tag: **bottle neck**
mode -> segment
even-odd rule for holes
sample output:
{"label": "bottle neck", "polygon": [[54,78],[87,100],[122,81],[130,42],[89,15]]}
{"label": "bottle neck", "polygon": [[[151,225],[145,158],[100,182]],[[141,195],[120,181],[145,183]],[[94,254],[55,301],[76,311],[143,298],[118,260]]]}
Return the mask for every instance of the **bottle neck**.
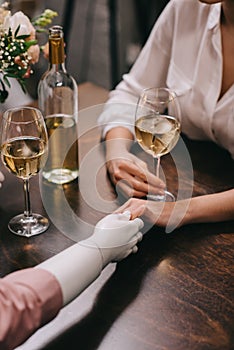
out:
{"label": "bottle neck", "polygon": [[64,62],[62,63],[57,64],[55,63],[51,63],[50,61],[49,66],[49,70],[55,72],[60,72],[58,71],[62,72],[67,73],[66,66],[65,68],[65,64]]}
{"label": "bottle neck", "polygon": [[61,68],[65,68],[65,64],[64,45],[64,41],[62,37],[50,37],[49,40],[49,61],[51,66],[57,66]]}

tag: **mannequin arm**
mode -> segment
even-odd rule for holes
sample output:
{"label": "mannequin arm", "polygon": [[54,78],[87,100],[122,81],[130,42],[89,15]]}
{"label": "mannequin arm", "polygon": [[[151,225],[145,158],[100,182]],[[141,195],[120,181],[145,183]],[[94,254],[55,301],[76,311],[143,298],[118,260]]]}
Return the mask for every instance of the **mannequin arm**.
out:
{"label": "mannequin arm", "polygon": [[44,269],[48,271],[55,276],[55,277],[59,282],[62,291],[63,299],[63,306],[68,303],[76,297],[89,285],[98,277],[102,270],[102,258],[100,252],[97,247],[95,248],[83,246],[77,243],[63,251],[57,255],[53,257],[38,265],[36,268]]}
{"label": "mannequin arm", "polygon": [[96,226],[93,235],[89,238],[73,245],[65,250],[33,268],[24,269],[10,274],[4,278],[0,280],[0,350],[12,350],[23,342],[30,336],[40,327],[54,318],[61,308],[63,306],[70,302],[98,277],[101,271],[109,262],[121,260],[133,252],[137,251],[136,244],[141,240],[142,234],[138,231],[143,227],[143,223],[141,219],[130,220],[130,212],[122,214],[113,214],[106,217],[99,222]]}
{"label": "mannequin arm", "polygon": [[124,258],[133,252],[137,251],[136,245],[142,238],[142,234],[138,231],[143,227],[143,223],[141,219],[130,220],[130,213],[126,212],[122,214],[113,214],[106,217],[100,221],[96,226],[93,235],[89,238],[73,245],[57,255],[38,265],[37,268],[45,269],[53,274],[59,282],[62,290],[63,298],[63,305],[65,305],[76,297],[97,278],[104,267],[111,261],[118,261]]}

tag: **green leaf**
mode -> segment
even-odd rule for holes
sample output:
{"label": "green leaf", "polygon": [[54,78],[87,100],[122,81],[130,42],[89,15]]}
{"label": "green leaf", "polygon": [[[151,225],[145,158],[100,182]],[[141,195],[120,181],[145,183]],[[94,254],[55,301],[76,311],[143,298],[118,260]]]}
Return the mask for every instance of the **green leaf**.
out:
{"label": "green leaf", "polygon": [[8,94],[7,90],[1,90],[0,88],[0,103],[4,103],[5,102],[7,98],[9,93]]}
{"label": "green leaf", "polygon": [[14,35],[16,38],[19,31],[20,27],[20,26],[19,24],[14,34]]}
{"label": "green leaf", "polygon": [[21,87],[21,88],[25,94],[27,92],[26,88],[25,81],[23,81],[19,79],[17,79]]}
{"label": "green leaf", "polygon": [[44,29],[40,28],[42,29],[36,28],[36,32],[39,33],[48,33],[48,29]]}
{"label": "green leaf", "polygon": [[1,84],[0,93],[0,103],[4,103],[8,96],[8,92],[5,87],[4,82],[3,83],[2,79],[0,79],[0,86]]}
{"label": "green leaf", "polygon": [[14,73],[7,72],[6,77],[13,78],[17,77],[16,76],[16,74]]}
{"label": "green leaf", "polygon": [[32,46],[37,44],[37,40],[31,40],[26,42],[25,41],[25,45],[26,51]]}
{"label": "green leaf", "polygon": [[10,89],[11,85],[6,75],[3,76],[4,84],[5,82]]}
{"label": "green leaf", "polygon": [[22,35],[16,36],[14,37],[18,40],[25,40],[30,37],[30,34],[26,34],[28,35]]}

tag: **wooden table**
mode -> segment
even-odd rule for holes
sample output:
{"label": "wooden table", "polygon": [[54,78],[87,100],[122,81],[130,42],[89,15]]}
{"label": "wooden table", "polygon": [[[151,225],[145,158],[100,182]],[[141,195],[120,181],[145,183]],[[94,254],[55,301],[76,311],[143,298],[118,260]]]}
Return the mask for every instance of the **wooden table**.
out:
{"label": "wooden table", "polygon": [[[56,350],[60,349],[105,350],[230,350],[234,348],[234,282],[233,254],[234,250],[234,221],[212,224],[189,225],[168,234],[157,227],[152,227],[139,245],[139,251],[118,264],[110,264],[90,287],[69,305],[62,310],[55,320],[41,329],[18,349],[23,350]],[[96,222],[118,204],[115,192],[107,177],[102,147],[99,145],[100,135],[96,123],[96,117],[103,107],[94,105],[107,99],[107,91],[88,83],[80,86],[80,133],[79,146],[81,170],[80,183],[74,182],[63,186],[56,186],[38,181],[39,175],[31,180],[31,197],[34,211],[46,214],[45,207],[53,222],[47,232],[29,239],[15,236],[8,231],[7,224],[10,218],[23,210],[23,193],[21,181],[1,168],[7,177],[0,192],[1,197],[0,208],[0,277],[14,270],[32,266],[42,261],[90,234]],[[226,152],[211,143],[185,140],[192,160],[194,172],[193,195],[201,195],[231,188],[234,184],[234,163]],[[164,157],[163,164],[171,187],[176,189],[177,177],[171,159]],[[183,197],[191,190],[191,183],[184,168],[180,191]],[[92,193],[95,183],[97,190],[92,201]],[[184,161],[182,156],[178,164]]]}

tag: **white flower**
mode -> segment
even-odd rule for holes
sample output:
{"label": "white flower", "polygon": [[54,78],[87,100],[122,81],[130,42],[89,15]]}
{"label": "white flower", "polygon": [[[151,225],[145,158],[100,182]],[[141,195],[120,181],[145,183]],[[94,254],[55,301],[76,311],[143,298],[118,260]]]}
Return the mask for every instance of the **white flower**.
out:
{"label": "white flower", "polygon": [[[18,11],[13,15],[10,18],[8,22],[9,26],[12,30],[13,36],[19,25],[19,29],[18,36],[23,35],[29,35],[29,38],[26,40],[34,40],[36,37],[36,31],[34,27],[29,19],[22,11]],[[28,52],[31,57],[32,57],[31,62],[33,64],[35,64],[39,59],[40,49],[38,45],[34,45],[29,48]]]}
{"label": "white flower", "polygon": [[35,29],[32,24],[28,17],[21,11],[19,11],[10,17],[9,22],[9,27],[11,27],[13,33],[14,35],[14,33],[20,24],[20,28],[18,34],[19,35],[30,35],[30,39],[35,39]]}
{"label": "white flower", "polygon": [[5,28],[9,28],[9,20],[11,16],[11,12],[6,8],[5,9],[4,5],[5,4],[1,5],[0,10],[0,30],[5,30]]}
{"label": "white flower", "polygon": [[25,86],[25,79],[29,77],[33,73],[30,65],[35,63],[39,60],[40,48],[37,43],[36,34],[38,32],[47,32],[45,28],[57,14],[56,12],[49,10],[45,10],[42,14],[31,21],[21,10],[12,15],[8,7],[10,2],[6,2],[0,6],[0,104],[4,102],[8,96],[8,90],[11,86],[9,78],[15,77],[18,81],[24,92],[26,91]]}

